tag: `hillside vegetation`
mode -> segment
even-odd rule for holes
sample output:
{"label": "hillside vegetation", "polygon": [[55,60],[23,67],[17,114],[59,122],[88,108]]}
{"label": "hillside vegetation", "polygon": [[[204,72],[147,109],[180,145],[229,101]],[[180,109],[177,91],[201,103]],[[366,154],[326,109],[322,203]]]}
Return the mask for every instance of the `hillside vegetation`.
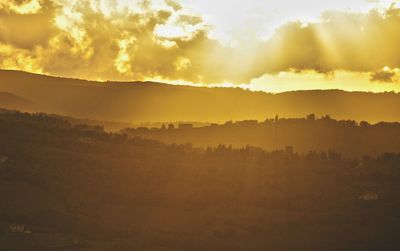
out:
{"label": "hillside vegetation", "polygon": [[322,152],[332,150],[337,151],[348,157],[376,156],[388,152],[400,152],[400,123],[395,122],[391,123],[383,122],[373,124],[363,121],[359,123],[352,120],[343,120],[339,121],[326,116],[317,119],[314,114],[309,114],[307,118],[287,119],[283,118],[269,119],[260,122],[255,120],[233,122],[229,121],[223,124],[214,124],[209,126],[197,127],[190,127],[190,124],[180,124],[187,127],[173,126],[175,127],[167,129],[167,125],[157,128],[146,128],[142,127],[125,129],[124,132],[131,137],[137,136],[169,143],[185,144],[190,143],[196,146],[202,147],[213,146],[215,147],[221,144],[230,145],[236,148],[245,147],[248,145],[260,147],[268,151],[283,149],[288,146],[293,147],[295,151],[303,154],[313,151]]}
{"label": "hillside vegetation", "polygon": [[[136,137],[129,139],[126,135],[106,133],[101,127],[71,124],[64,120],[42,114],[4,113],[0,115],[0,197],[0,223],[5,230],[0,235],[0,250],[116,250],[298,250],[298,246],[305,250],[392,250],[399,245],[400,193],[400,154],[386,153],[373,158],[347,159],[334,151],[297,154],[288,149],[280,151],[268,152],[252,147],[234,149],[223,145],[211,148],[194,148],[189,145],[169,145]],[[8,224],[22,224],[32,227],[33,233],[29,236],[6,233]],[[47,232],[46,238],[34,229]],[[57,240],[57,248],[48,248]]]}

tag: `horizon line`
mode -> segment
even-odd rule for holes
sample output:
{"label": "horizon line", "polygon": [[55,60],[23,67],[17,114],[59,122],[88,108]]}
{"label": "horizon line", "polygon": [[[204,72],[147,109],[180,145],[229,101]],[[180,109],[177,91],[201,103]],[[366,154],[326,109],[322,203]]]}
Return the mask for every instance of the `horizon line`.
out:
{"label": "horizon line", "polygon": [[76,77],[70,77],[50,74],[48,73],[40,73],[14,69],[4,69],[0,68],[0,71],[6,72],[10,72],[21,73],[52,78],[64,79],[67,80],[82,81],[96,83],[101,83],[105,84],[109,83],[114,84],[154,84],[174,86],[187,87],[201,88],[216,89],[239,89],[245,91],[256,93],[263,93],[275,95],[288,93],[299,92],[328,91],[339,91],[347,93],[365,93],[382,94],[389,93],[400,94],[400,92],[393,91],[379,91],[381,92],[354,90],[354,91],[337,88],[327,89],[297,89],[278,92],[280,91],[275,92],[263,90],[253,90],[243,87],[250,84],[232,84],[229,86],[222,86],[225,84],[212,84],[190,83],[173,83],[173,81],[180,81],[178,80],[160,80],[162,81],[154,80],[130,80],[126,81],[116,80],[99,80],[87,79]]}

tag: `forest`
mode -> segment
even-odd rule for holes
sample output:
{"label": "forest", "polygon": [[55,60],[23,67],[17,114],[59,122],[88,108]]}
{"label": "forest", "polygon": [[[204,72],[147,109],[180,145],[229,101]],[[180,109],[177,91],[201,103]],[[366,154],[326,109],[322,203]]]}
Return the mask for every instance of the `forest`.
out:
{"label": "forest", "polygon": [[[332,149],[325,151],[319,149],[299,152],[289,145],[280,150],[266,151],[258,147],[249,146],[237,147],[226,144],[206,147],[162,142],[126,134],[127,130],[116,133],[108,133],[100,126],[74,125],[66,120],[43,114],[32,114],[16,112],[1,112],[0,117],[0,223],[0,250],[106,250],[110,251],[139,250],[379,250],[396,250],[399,244],[398,233],[400,229],[400,153],[393,151],[359,157],[347,157],[347,153]],[[350,127],[366,136],[365,131],[380,130],[381,125],[349,125],[342,122],[318,121],[312,123],[337,123],[336,127]],[[10,233],[10,226],[22,226],[29,230],[22,234]],[[397,129],[399,125],[384,125],[390,128]]]}
{"label": "forest", "polygon": [[252,120],[236,121],[229,121],[225,123],[196,127],[189,124],[176,124],[165,125],[159,128],[147,128],[143,127],[127,128],[123,131],[131,137],[139,136],[164,142],[182,144],[191,143],[196,146],[203,147],[212,146],[216,147],[221,144],[230,145],[236,148],[242,148],[249,145],[259,147],[267,151],[274,151],[284,149],[288,146],[293,147],[295,152],[306,154],[311,151],[323,152],[332,151],[337,151],[349,158],[361,158],[365,156],[377,156],[386,152],[400,152],[400,123],[396,122],[391,123],[383,122],[372,124],[365,121],[357,122],[353,120],[336,120],[327,115],[319,118],[314,114],[310,114],[303,118],[279,118],[278,114],[274,119],[267,119],[263,121]]}

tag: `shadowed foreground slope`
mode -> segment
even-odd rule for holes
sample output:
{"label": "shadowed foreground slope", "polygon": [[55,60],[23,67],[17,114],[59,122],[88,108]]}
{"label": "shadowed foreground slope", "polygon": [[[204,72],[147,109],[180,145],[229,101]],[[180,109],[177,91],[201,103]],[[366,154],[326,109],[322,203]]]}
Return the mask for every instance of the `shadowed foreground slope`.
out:
{"label": "shadowed foreground slope", "polygon": [[[363,250],[397,250],[400,243],[398,238],[400,213],[400,154],[384,154],[376,158],[365,158],[361,160],[342,159],[335,151],[327,154],[312,153],[301,155],[286,151],[268,153],[256,148],[231,149],[225,146],[204,150],[182,145],[168,145],[138,138],[127,140],[124,135],[105,133],[100,127],[70,126],[68,122],[43,115],[14,114],[10,113],[0,115],[0,222],[2,226],[0,234],[0,250],[102,250],[106,251],[151,250],[305,250],[310,251]],[[10,224],[20,224],[32,233],[10,233]]]}
{"label": "shadowed foreground slope", "polygon": [[278,114],[282,117],[300,117],[310,113],[315,113],[320,116],[328,114],[339,119],[353,119],[359,121],[366,120],[372,122],[400,120],[400,94],[392,93],[383,93],[379,94],[358,92],[330,91],[303,91],[283,93],[275,95],[261,92],[251,92],[240,89],[224,88],[205,88],[169,85],[157,83],[143,83],[139,82],[125,83],[108,82],[104,83],[51,77],[20,72],[0,70],[0,91],[8,92],[25,97],[35,102],[38,111],[98,120],[132,122],[185,121],[211,122],[232,120],[255,119],[261,120]]}

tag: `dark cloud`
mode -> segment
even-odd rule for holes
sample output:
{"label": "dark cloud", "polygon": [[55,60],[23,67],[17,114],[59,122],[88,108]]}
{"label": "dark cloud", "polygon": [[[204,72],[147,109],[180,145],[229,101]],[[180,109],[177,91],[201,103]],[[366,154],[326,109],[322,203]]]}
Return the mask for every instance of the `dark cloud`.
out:
{"label": "dark cloud", "polygon": [[396,75],[396,73],[392,71],[378,71],[380,72],[371,73],[371,77],[370,80],[374,82],[385,82],[389,83],[393,82]]}

